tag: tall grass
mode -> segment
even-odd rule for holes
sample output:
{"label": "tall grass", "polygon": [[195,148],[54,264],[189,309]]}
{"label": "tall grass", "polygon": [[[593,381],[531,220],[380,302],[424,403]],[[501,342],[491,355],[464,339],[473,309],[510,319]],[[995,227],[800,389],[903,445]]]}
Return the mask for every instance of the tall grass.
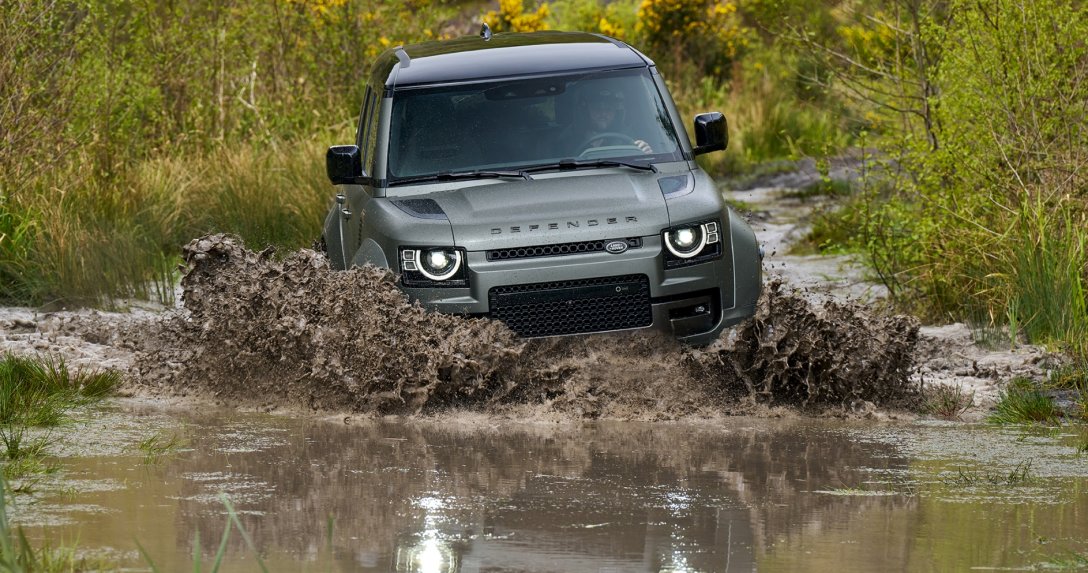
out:
{"label": "tall grass", "polygon": [[335,137],[322,130],[318,137],[302,141],[225,146],[204,154],[165,156],[143,161],[112,181],[78,177],[82,164],[76,164],[52,186],[12,209],[8,219],[20,221],[21,234],[10,241],[10,249],[0,242],[0,277],[12,277],[0,292],[0,300],[47,304],[52,303],[110,305],[115,297],[155,298],[169,303],[180,247],[193,237],[209,232],[229,232],[241,235],[250,247],[296,248],[309,245],[320,232],[322,216],[332,189],[324,175],[323,151]]}
{"label": "tall grass", "polygon": [[30,426],[55,426],[63,421],[67,408],[100,399],[110,393],[120,382],[120,375],[115,371],[88,371],[80,369],[72,371],[62,359],[53,357],[35,358],[23,357],[7,354],[0,361],[0,424],[20,424]]}
{"label": "tall grass", "polygon": [[413,4],[350,0],[323,2],[284,0],[228,7],[210,0],[142,4],[128,0],[15,0],[0,2],[0,212],[0,304],[110,305],[116,297],[171,298],[178,252],[184,243],[203,232],[226,231],[241,234],[251,246],[295,247],[310,244],[320,231],[320,213],[331,191],[320,169],[325,146],[352,140],[351,118],[359,111],[368,66],[385,47],[439,37],[457,6],[434,2],[423,11]]}
{"label": "tall grass", "polygon": [[32,243],[33,229],[36,218],[25,212],[15,210],[0,187],[0,300],[21,300],[26,298],[33,289],[24,278],[28,273],[29,267],[28,254]]}
{"label": "tall grass", "polygon": [[32,432],[31,428],[52,428],[64,422],[70,409],[100,399],[110,393],[121,382],[117,371],[71,371],[62,359],[49,357],[35,359],[7,354],[0,361],[0,445],[3,451],[0,461],[3,465],[1,475],[10,478],[50,471],[50,466],[41,462],[51,442],[49,435]]}
{"label": "tall grass", "polygon": [[1088,235],[1083,220],[1078,221],[1067,209],[1055,210],[1036,201],[1022,208],[1018,236],[1011,243],[1011,252],[1009,258],[1010,292],[1008,306],[1008,322],[1034,342],[1065,342],[1079,356],[1088,356],[1088,289],[1085,284],[1085,273],[1088,268]]}
{"label": "tall grass", "polygon": [[321,221],[333,190],[325,174],[324,151],[337,137],[324,129],[318,137],[299,141],[274,142],[263,146],[241,145],[217,149],[205,155],[158,158],[141,164],[131,176],[131,188],[147,208],[141,217],[146,225],[160,231],[159,239],[169,244],[179,244],[202,232],[220,231],[238,234],[252,247],[272,245],[294,248],[310,244],[320,232]]}

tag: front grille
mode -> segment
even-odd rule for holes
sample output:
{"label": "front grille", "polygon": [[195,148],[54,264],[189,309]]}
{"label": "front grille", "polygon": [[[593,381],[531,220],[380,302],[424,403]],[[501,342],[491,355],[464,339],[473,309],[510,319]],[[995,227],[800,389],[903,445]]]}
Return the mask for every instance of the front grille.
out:
{"label": "front grille", "polygon": [[625,241],[628,248],[639,248],[643,245],[640,237],[621,239],[609,239],[524,247],[519,247],[489,250],[485,252],[488,261],[565,255],[600,252],[605,252],[606,246],[613,241]]}
{"label": "front grille", "polygon": [[491,317],[505,322],[509,328],[524,337],[539,337],[626,329],[650,326],[653,321],[650,297],[649,281],[646,275],[626,275],[621,276],[496,287],[489,290],[489,304]]}

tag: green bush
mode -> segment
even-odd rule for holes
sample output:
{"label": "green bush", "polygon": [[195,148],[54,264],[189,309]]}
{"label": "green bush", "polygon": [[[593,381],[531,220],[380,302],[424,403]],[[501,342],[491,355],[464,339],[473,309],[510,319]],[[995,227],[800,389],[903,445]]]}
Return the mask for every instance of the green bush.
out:
{"label": "green bush", "polygon": [[[873,140],[882,150],[885,165],[864,181],[863,193],[842,211],[819,222],[814,242],[838,240],[863,253],[900,303],[931,316],[1007,324],[1033,342],[1071,346],[1080,354],[1087,352],[1085,220],[1088,210],[1088,46],[1079,39],[1088,36],[1088,6],[1055,1],[999,0],[986,5],[965,1],[921,2],[917,13],[890,12],[902,19],[898,43],[883,40],[881,11],[896,7],[874,2],[869,24],[855,23],[840,27],[841,42],[823,48],[850,58],[849,64],[829,58],[837,73],[872,110]],[[900,54],[898,46],[912,47],[921,57]]]}

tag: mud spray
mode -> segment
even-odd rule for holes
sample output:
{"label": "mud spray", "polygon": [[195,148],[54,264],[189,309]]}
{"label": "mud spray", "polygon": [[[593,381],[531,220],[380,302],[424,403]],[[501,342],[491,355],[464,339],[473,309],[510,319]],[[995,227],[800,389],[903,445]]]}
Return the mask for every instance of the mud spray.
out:
{"label": "mud spray", "polygon": [[185,246],[184,309],[129,335],[138,352],[135,383],[149,392],[213,397],[219,402],[270,409],[303,408],[320,411],[405,414],[467,408],[491,413],[596,418],[663,419],[745,412],[762,406],[782,404],[839,409],[859,404],[902,405],[916,398],[917,388],[908,379],[919,326],[909,317],[872,317],[856,306],[829,303],[819,307],[777,282],[767,285],[756,316],[706,349],[683,348],[667,336],[628,333],[522,341],[500,322],[431,313],[412,303],[396,288],[391,272],[368,267],[334,272],[320,253],[303,249],[277,261],[271,251],[249,252],[237,238],[212,234]]}

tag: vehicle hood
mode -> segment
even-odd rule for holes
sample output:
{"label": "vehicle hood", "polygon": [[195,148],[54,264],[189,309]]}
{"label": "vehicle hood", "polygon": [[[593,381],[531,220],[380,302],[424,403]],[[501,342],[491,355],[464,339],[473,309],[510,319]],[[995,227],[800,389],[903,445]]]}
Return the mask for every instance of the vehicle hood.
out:
{"label": "vehicle hood", "polygon": [[451,224],[456,244],[471,251],[605,239],[614,239],[655,235],[669,225],[667,208],[655,175],[647,173],[582,174],[578,173],[529,181],[503,181],[431,195],[445,213]]}

